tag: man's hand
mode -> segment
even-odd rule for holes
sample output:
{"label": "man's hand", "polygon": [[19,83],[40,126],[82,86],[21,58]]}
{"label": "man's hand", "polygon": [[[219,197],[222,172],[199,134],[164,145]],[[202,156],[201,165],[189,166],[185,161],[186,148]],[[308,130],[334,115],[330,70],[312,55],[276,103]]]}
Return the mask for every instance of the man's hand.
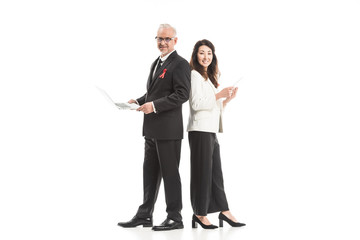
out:
{"label": "man's hand", "polygon": [[137,101],[133,99],[132,99],[128,101],[129,104],[133,103],[137,103]]}
{"label": "man's hand", "polygon": [[135,110],[140,111],[141,111],[145,113],[146,114],[148,114],[154,112],[153,106],[152,102],[148,102],[142,105],[137,109]]}

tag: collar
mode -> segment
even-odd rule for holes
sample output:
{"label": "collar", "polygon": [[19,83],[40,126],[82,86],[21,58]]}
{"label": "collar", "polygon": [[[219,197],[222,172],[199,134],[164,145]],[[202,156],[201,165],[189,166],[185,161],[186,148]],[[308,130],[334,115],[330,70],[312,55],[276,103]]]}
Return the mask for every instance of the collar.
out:
{"label": "collar", "polygon": [[163,57],[162,58],[160,54],[160,57],[159,57],[162,62],[164,62],[175,50],[176,52],[175,48],[174,50]]}

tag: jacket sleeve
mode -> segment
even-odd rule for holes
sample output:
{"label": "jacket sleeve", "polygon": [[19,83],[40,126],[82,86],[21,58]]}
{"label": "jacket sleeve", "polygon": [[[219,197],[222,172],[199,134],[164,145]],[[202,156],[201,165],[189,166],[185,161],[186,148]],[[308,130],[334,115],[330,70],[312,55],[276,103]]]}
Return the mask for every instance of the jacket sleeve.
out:
{"label": "jacket sleeve", "polygon": [[153,102],[156,108],[156,113],[164,112],[165,111],[178,107],[189,99],[190,87],[191,86],[190,79],[190,68],[189,63],[185,60],[183,60],[178,63],[179,65],[174,69],[173,76],[173,84],[174,92],[168,96],[163,97],[155,100]]}
{"label": "jacket sleeve", "polygon": [[144,104],[145,102],[146,94],[143,95],[143,96],[135,100],[139,103],[140,106]]}
{"label": "jacket sleeve", "polygon": [[191,84],[190,103],[192,108],[196,111],[205,110],[209,110],[213,109],[216,105],[216,97],[212,89],[210,88],[209,88],[208,84],[202,76],[196,71],[192,71],[191,74]]}

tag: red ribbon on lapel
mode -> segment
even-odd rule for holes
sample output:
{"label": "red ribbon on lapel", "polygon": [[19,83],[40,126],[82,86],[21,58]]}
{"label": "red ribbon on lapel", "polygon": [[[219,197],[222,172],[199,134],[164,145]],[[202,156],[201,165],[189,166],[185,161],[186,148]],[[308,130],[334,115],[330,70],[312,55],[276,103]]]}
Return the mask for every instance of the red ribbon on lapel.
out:
{"label": "red ribbon on lapel", "polygon": [[168,69],[164,69],[163,72],[159,77],[160,78],[164,78],[165,74],[167,70]]}

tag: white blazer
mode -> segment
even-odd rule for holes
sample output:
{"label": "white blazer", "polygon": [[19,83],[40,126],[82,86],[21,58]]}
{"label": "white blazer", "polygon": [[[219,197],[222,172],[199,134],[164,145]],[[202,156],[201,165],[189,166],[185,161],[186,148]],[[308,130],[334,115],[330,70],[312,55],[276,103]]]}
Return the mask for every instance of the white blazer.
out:
{"label": "white blazer", "polygon": [[222,100],[217,100],[215,95],[218,91],[209,79],[204,79],[198,71],[192,69],[191,74],[191,88],[189,100],[190,110],[189,120],[188,122],[187,131],[197,131],[210,132],[214,133],[223,132],[222,122],[222,118],[223,106]]}

